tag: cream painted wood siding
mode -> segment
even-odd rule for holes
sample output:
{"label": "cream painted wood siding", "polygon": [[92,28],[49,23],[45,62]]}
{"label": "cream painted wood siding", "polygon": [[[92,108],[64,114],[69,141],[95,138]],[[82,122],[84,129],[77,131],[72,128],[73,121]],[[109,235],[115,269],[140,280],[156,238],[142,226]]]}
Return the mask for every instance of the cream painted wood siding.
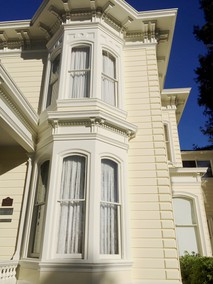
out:
{"label": "cream painted wood siding", "polygon": [[128,189],[131,214],[130,213],[131,235],[131,249],[133,261],[133,280],[140,280],[144,279],[155,280],[180,280],[180,275],[174,224],[172,208],[172,200],[169,175],[166,154],[160,95],[155,45],[144,47],[126,47],[124,54],[124,70],[125,92],[125,108],[128,112],[128,120],[138,126],[137,137],[130,141],[128,172]]}
{"label": "cream painted wood siding", "polygon": [[42,82],[42,78],[44,70],[44,54],[38,54],[24,53],[22,54],[15,54],[12,56],[5,56],[7,55],[1,57],[1,61],[4,66],[14,82],[30,103],[36,112],[38,112],[40,105],[40,98],[42,98],[41,94]]}
{"label": "cream painted wood siding", "polygon": [[[26,170],[26,164],[23,159],[18,153],[16,158],[12,155],[15,153],[11,150],[12,156],[10,159],[10,168],[5,162],[5,171],[1,174],[0,179],[0,207],[3,208],[1,205],[3,199],[9,197],[13,199],[13,204],[11,208],[13,208],[13,214],[9,216],[5,216],[1,215],[0,217],[1,219],[6,218],[10,218],[13,220],[10,222],[0,222],[0,252],[1,260],[7,260],[11,259],[15,251],[15,247],[17,239],[18,228],[19,224],[21,208],[23,196],[25,182]],[[1,153],[1,156],[5,154]],[[10,208],[6,207],[4,208]]]}

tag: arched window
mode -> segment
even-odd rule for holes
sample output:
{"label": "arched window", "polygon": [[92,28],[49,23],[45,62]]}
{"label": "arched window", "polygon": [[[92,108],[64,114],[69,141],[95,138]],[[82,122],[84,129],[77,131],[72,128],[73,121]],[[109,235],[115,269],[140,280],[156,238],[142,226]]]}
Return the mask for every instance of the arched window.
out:
{"label": "arched window", "polygon": [[51,63],[51,68],[50,75],[49,86],[47,98],[46,107],[47,107],[51,104],[54,99],[56,100],[58,97],[59,84],[59,80],[60,62],[61,54],[58,54]]}
{"label": "arched window", "polygon": [[182,198],[178,197],[180,198],[173,198],[174,212],[175,222],[176,226],[177,238],[179,249],[179,254],[184,256],[184,252],[193,253],[191,252],[199,253],[198,236],[198,227],[193,200],[188,198]]}
{"label": "arched window", "polygon": [[101,191],[100,214],[100,254],[108,254],[112,255],[115,254],[119,254],[119,250],[120,242],[119,244],[120,228],[120,204],[119,200],[118,169],[118,165],[114,161],[107,159],[102,159],[101,164]]}
{"label": "arched window", "polygon": [[70,74],[70,87],[69,98],[85,98],[90,96],[90,46],[76,46],[78,47],[73,47],[71,53],[71,63],[69,72]]}
{"label": "arched window", "polygon": [[71,155],[73,156],[66,157],[63,162],[63,166],[61,182],[60,191],[60,198],[58,201],[60,204],[60,211],[59,228],[58,235],[57,254],[82,254],[83,252],[84,241],[85,221],[86,191],[85,193],[86,181],[86,158],[82,156],[78,155]]}
{"label": "arched window", "polygon": [[116,58],[109,53],[110,52],[104,51],[102,53],[102,100],[111,105],[116,106],[118,105],[117,90],[116,68]]}
{"label": "arched window", "polygon": [[35,199],[33,215],[31,229],[30,242],[29,251],[29,255],[32,257],[39,257],[40,252],[41,248],[43,229],[45,213],[46,202],[47,190],[48,177],[49,167],[49,161],[45,161],[40,167],[39,169],[37,185],[36,195]]}

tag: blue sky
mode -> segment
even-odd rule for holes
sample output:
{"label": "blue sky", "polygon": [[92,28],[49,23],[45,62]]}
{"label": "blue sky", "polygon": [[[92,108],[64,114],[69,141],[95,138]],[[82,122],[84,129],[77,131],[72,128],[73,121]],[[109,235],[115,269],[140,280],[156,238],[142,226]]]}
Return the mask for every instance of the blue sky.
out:
{"label": "blue sky", "polygon": [[[194,38],[193,31],[193,25],[202,25],[204,21],[202,10],[199,9],[199,0],[128,0],[126,1],[137,10],[141,11],[174,8],[178,8],[178,14],[172,48],[166,81],[165,88],[182,88],[191,87],[192,89],[191,93],[179,126],[179,130],[181,149],[186,150],[192,149],[193,145],[204,146],[208,144],[208,139],[201,133],[200,128],[204,124],[205,118],[202,113],[202,108],[197,105],[198,89],[195,80],[195,69],[198,65],[198,55],[205,53],[205,49],[203,45]],[[38,8],[42,0],[8,0],[3,2],[2,0],[0,12],[0,21],[30,19]]]}

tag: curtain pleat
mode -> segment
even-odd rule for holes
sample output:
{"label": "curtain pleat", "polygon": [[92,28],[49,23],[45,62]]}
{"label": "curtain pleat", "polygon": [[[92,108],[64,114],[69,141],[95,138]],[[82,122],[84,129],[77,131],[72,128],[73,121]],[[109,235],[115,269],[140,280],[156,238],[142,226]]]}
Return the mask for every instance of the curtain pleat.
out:
{"label": "curtain pleat", "polygon": [[111,56],[108,55],[108,53],[103,52],[102,59],[103,70],[102,81],[102,100],[112,105],[116,105],[115,90],[115,59]]}
{"label": "curtain pleat", "polygon": [[61,203],[60,222],[59,227],[58,248],[57,252],[63,254],[82,253],[83,240],[84,230],[84,208],[85,204],[84,193],[85,167],[85,158],[80,156],[72,156],[65,159],[63,165],[63,169],[61,185]]}
{"label": "curtain pleat", "polygon": [[89,68],[90,68],[89,56],[90,51],[89,47],[80,47],[76,48],[72,48],[71,74],[71,98],[81,98],[88,97],[89,95],[90,72]]}
{"label": "curtain pleat", "polygon": [[101,167],[102,176],[101,191],[101,197],[100,220],[100,250],[101,254],[118,254],[118,205],[115,203],[118,203],[118,197],[117,174],[117,164],[112,161],[107,159],[103,159]]}

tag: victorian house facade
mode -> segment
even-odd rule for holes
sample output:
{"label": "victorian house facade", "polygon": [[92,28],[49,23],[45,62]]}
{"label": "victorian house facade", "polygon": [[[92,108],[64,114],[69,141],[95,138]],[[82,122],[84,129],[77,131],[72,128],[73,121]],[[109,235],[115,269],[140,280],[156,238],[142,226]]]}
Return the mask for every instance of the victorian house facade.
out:
{"label": "victorian house facade", "polygon": [[176,21],[177,9],[138,12],[123,0],[44,0],[31,21],[0,22],[0,221],[0,283],[41,284],[73,283],[92,284],[114,283],[119,284],[176,284],[181,283],[179,256],[186,251],[212,256],[211,241],[213,230],[212,192],[211,151],[180,151],[177,127],[191,89],[163,89]]}

